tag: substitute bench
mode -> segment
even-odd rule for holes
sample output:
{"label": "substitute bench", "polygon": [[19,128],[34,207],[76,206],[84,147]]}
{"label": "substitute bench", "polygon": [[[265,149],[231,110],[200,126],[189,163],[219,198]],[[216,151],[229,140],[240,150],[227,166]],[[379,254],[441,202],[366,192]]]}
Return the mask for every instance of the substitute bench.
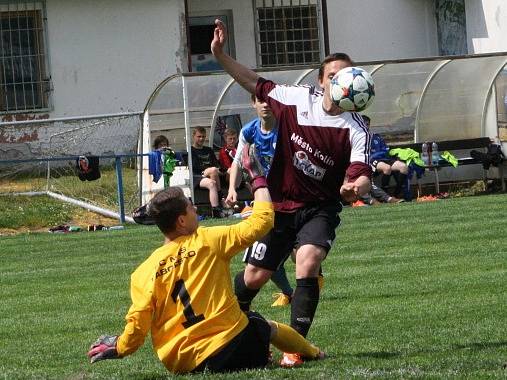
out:
{"label": "substitute bench", "polygon": [[[192,199],[193,203],[197,206],[203,208],[207,208],[210,214],[211,212],[211,206],[209,200],[209,191],[206,189],[199,188],[195,186],[197,184],[194,184],[194,199]],[[248,188],[243,184],[237,191],[238,202],[243,202],[247,201],[249,202],[253,200],[253,196]],[[183,151],[178,153],[179,161],[184,165],[188,165],[188,153]],[[228,187],[228,183],[223,183],[222,194],[227,196]]]}
{"label": "substitute bench", "polygon": [[[481,138],[435,141],[438,146],[440,154],[445,151],[453,153],[457,151],[469,151],[464,154],[456,154],[458,161],[458,166],[477,164],[483,165],[492,145],[494,144],[489,137],[482,137]],[[440,159],[437,165],[429,165],[424,168],[434,171],[435,177],[435,187],[436,193],[440,193],[440,187],[438,171],[441,167],[448,167],[453,166],[445,160]],[[423,142],[414,143],[389,146],[391,149],[398,148],[410,148],[420,153],[422,152],[422,148]],[[499,168],[499,176],[501,180],[502,187],[502,191],[506,191],[506,187],[504,177],[504,170],[502,162],[491,162],[490,165]],[[479,153],[471,155],[470,150],[475,150]],[[486,179],[486,170],[484,170],[484,179]],[[431,145],[433,142],[431,141],[427,144]]]}

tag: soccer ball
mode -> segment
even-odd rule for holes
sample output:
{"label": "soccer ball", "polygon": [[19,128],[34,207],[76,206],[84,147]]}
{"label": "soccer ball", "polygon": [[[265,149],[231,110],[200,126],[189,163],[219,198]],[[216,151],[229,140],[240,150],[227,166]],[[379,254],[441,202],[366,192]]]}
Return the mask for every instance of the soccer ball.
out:
{"label": "soccer ball", "polygon": [[357,112],[365,110],[372,102],[375,96],[374,85],[371,75],[363,69],[358,67],[346,67],[335,74],[331,81],[330,88],[330,94],[333,102],[344,111],[355,111]]}

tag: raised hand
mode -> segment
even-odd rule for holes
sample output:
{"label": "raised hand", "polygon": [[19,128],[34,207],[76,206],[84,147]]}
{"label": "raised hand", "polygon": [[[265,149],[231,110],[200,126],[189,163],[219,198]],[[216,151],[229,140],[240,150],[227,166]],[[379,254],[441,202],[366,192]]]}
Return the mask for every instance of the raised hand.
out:
{"label": "raised hand", "polygon": [[223,53],[223,48],[226,42],[227,38],[227,31],[224,23],[220,20],[216,18],[215,22],[214,37],[211,43],[211,51],[215,57]]}

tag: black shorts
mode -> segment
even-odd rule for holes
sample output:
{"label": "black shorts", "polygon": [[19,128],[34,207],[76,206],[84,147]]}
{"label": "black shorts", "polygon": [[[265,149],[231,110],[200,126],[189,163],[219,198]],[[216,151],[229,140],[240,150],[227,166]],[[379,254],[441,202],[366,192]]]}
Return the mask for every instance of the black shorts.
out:
{"label": "black shorts", "polygon": [[195,175],[194,173],[193,178],[193,184],[195,189],[199,189],[200,187],[200,181],[204,178],[205,178],[202,174],[200,175]]}
{"label": "black shorts", "polygon": [[292,213],[275,212],[274,228],[269,233],[246,250],[243,261],[258,267],[274,271],[288,258],[293,249],[297,249],[303,245],[310,244],[322,247],[327,253],[330,249],[336,236],[334,231],[340,224],[339,212],[341,211],[341,205],[337,202],[332,204],[314,205],[308,206],[298,209]]}
{"label": "black shorts", "polygon": [[268,364],[270,352],[269,351],[271,328],[268,322],[259,314],[255,312],[248,312],[247,315],[249,322],[245,329],[241,332],[216,354],[208,358],[197,367],[193,372],[199,372],[206,369],[212,372],[229,372],[264,367]]}

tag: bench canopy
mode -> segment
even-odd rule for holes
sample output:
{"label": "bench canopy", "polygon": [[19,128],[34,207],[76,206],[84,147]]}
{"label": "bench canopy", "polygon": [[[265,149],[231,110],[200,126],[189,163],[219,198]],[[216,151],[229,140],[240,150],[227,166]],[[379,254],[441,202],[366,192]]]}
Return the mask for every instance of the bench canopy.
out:
{"label": "bench canopy", "polygon": [[[364,112],[372,119],[372,131],[382,134],[389,143],[407,143],[478,138],[499,136],[507,142],[507,105],[504,100],[507,90],[507,52],[481,55],[355,63],[371,73],[375,83],[376,97],[374,103]],[[255,116],[250,100],[250,95],[239,86],[229,75],[222,72],[205,73],[181,73],[165,78],[154,91],[145,106],[143,129],[143,139],[140,149],[143,153],[148,152],[154,137],[163,133],[168,138],[173,149],[189,152],[191,144],[191,128],[204,125],[208,132],[208,146],[222,146],[222,135],[225,125],[238,129]],[[298,67],[257,70],[260,75],[281,84],[317,85],[318,66]]]}

